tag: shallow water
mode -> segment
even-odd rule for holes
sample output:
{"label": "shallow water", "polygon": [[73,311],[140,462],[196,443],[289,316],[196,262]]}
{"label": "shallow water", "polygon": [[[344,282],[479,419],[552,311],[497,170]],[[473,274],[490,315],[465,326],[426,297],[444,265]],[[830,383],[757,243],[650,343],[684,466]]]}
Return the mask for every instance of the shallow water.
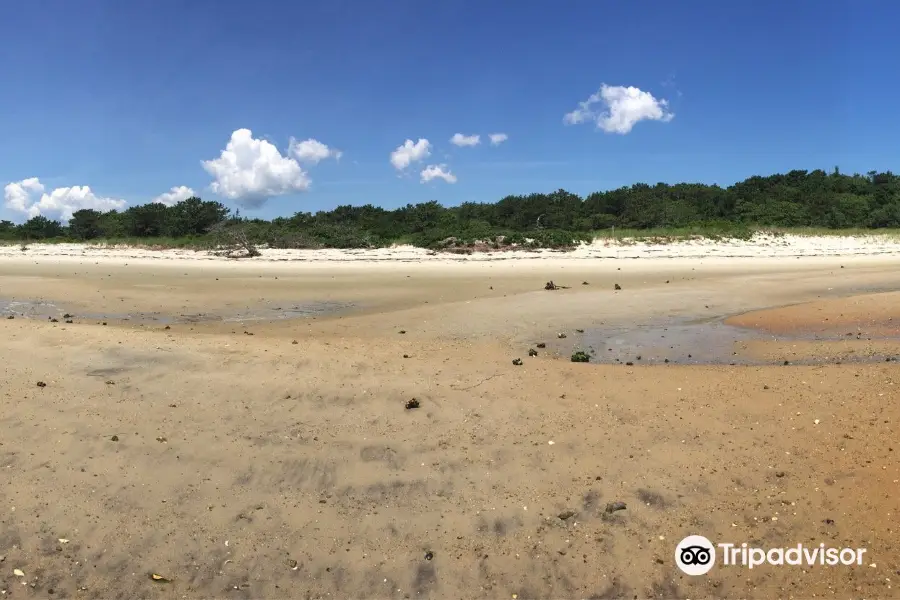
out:
{"label": "shallow water", "polygon": [[156,312],[113,313],[79,312],[59,302],[43,300],[12,300],[0,298],[0,317],[12,316],[31,319],[55,319],[62,320],[69,313],[74,321],[121,321],[142,323],[175,324],[183,323],[269,321],[299,318],[307,318],[336,313],[354,307],[352,303],[322,301],[284,304],[270,303],[258,306],[249,306],[231,311],[218,311],[209,313],[171,314]]}
{"label": "shallow water", "polygon": [[43,318],[58,317],[63,314],[54,303],[39,300],[31,301],[20,301],[4,299],[0,299],[0,315],[5,316],[11,315],[29,318]]}
{"label": "shallow water", "polygon": [[223,317],[222,320],[228,322],[257,321],[266,321],[299,318],[305,318],[337,313],[354,307],[355,305],[350,303],[327,301],[318,301],[287,305],[274,305],[263,307],[249,307],[232,315]]}
{"label": "shallow water", "polygon": [[[711,319],[674,319],[638,325],[597,327],[570,334],[563,340],[556,340],[549,347],[563,356],[580,349],[590,355],[592,363],[607,364],[742,365],[784,365],[784,359],[762,359],[741,353],[741,343],[752,341],[838,341],[846,338],[842,336],[826,337],[819,335],[774,336],[757,330],[727,325],[723,322],[727,317]],[[792,358],[789,364],[806,365],[845,363],[870,363],[896,360],[896,354],[864,354],[860,353],[841,358]],[[871,338],[891,340],[895,338]]]}
{"label": "shallow water", "polygon": [[750,362],[735,356],[734,345],[738,341],[768,339],[764,335],[726,325],[720,322],[688,322],[612,328],[594,328],[585,330],[578,342],[579,346],[591,353],[593,362],[616,363],[630,362],[651,364],[668,362],[678,364],[741,364]]}

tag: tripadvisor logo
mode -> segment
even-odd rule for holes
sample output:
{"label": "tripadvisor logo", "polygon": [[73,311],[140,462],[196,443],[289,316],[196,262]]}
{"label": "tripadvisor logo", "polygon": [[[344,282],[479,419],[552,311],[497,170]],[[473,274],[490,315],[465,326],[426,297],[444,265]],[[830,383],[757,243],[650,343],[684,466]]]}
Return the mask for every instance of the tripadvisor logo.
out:
{"label": "tripadvisor logo", "polygon": [[862,565],[866,548],[840,548],[826,547],[824,543],[811,547],[800,544],[792,547],[767,549],[752,547],[747,544],[720,543],[716,545],[703,536],[691,535],[680,541],[675,550],[676,563],[680,570],[688,575],[695,576],[706,574],[713,568],[719,557],[719,563],[724,566],[742,566],[750,569],[766,564],[774,566],[813,566]]}
{"label": "tripadvisor logo", "polygon": [[715,546],[707,538],[697,535],[692,535],[685,538],[677,545],[675,555],[677,566],[688,575],[694,576],[706,574],[714,566],[716,559]]}

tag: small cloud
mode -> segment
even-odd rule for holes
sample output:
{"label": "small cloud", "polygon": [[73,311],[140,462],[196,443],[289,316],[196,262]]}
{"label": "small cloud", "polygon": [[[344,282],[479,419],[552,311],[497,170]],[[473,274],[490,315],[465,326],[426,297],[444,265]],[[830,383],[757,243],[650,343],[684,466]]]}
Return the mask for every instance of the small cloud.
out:
{"label": "small cloud", "polygon": [[305,162],[315,164],[328,158],[340,159],[343,153],[338,150],[330,148],[323,143],[311,138],[300,142],[291,137],[289,148],[289,154],[301,162]]}
{"label": "small cloud", "polygon": [[42,216],[67,221],[71,218],[73,213],[82,209],[93,209],[102,212],[124,208],[127,203],[123,200],[97,196],[89,186],[62,187],[54,189],[48,194],[38,178],[34,177],[11,183],[5,186],[4,191],[5,206],[9,209],[31,217]]}
{"label": "small cloud", "polygon": [[192,188],[185,186],[172,187],[169,192],[159,195],[151,202],[163,204],[167,206],[173,206],[189,198],[196,196],[195,192]]}
{"label": "small cloud", "polygon": [[[564,116],[564,123],[574,125],[590,120],[595,122],[598,128],[608,133],[628,134],[636,123],[645,120],[668,122],[674,118],[674,114],[668,111],[668,101],[661,99],[657,99],[651,94],[636,87],[610,86],[603,84],[598,92],[594,94],[585,102],[580,102],[578,108]],[[596,111],[594,105],[599,103],[604,108],[601,112]]]}
{"label": "small cloud", "polygon": [[493,133],[489,135],[491,145],[495,146],[500,144],[508,140],[508,135],[504,133]]}
{"label": "small cloud", "polygon": [[468,147],[475,146],[480,144],[480,135],[473,135],[467,136],[460,133],[456,133],[450,140],[451,143],[459,147]]}
{"label": "small cloud", "polygon": [[426,183],[436,179],[442,179],[446,182],[452,184],[457,182],[457,177],[453,175],[445,164],[441,164],[439,165],[430,165],[421,171],[421,183]]}
{"label": "small cloud", "polygon": [[674,73],[667,77],[667,79],[660,83],[662,87],[671,88],[675,91],[676,96],[681,97],[684,95],[677,86],[676,77]]}
{"label": "small cloud", "polygon": [[217,159],[202,161],[203,168],[215,179],[210,188],[215,193],[248,207],[260,207],[271,197],[306,191],[310,185],[310,179],[296,160],[282,155],[275,145],[266,140],[253,138],[252,131],[248,129],[238,129],[233,132],[228,143]]}
{"label": "small cloud", "polygon": [[417,142],[413,143],[412,139],[408,139],[400,146],[391,153],[390,161],[395,168],[401,171],[409,166],[413,162],[419,162],[431,155],[431,143],[426,139],[420,138]]}

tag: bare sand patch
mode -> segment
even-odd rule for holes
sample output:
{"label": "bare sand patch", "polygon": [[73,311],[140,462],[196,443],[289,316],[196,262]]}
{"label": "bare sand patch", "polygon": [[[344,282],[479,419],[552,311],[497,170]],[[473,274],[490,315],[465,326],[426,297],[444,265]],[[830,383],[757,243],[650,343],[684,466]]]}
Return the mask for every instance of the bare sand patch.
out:
{"label": "bare sand patch", "polygon": [[[73,319],[1,319],[0,468],[6,481],[0,492],[0,589],[57,597],[514,597],[891,597],[900,564],[896,519],[898,504],[896,363],[767,366],[605,365],[568,363],[561,341],[578,338],[578,329],[647,325],[664,318],[714,323],[730,315],[802,302],[827,302],[837,313],[870,301],[859,314],[891,315],[892,295],[856,296],[891,287],[896,258],[718,261],[567,261],[340,266],[178,263],[164,265],[12,260],[0,262],[0,298],[18,301],[48,299]],[[675,544],[690,533],[715,540],[773,546],[820,543],[868,548],[867,565],[849,568],[714,569],[707,577],[687,578],[674,565]],[[349,310],[276,321],[226,321],[227,315],[278,302],[351,302]],[[109,319],[104,327],[95,315],[202,313],[218,318],[193,322]],[[570,289],[543,291],[550,278]],[[531,358],[526,351],[541,341],[547,346]],[[625,510],[606,512],[612,502],[625,502]],[[172,580],[153,582],[151,572]]]}
{"label": "bare sand patch", "polygon": [[814,336],[820,338],[865,338],[900,337],[900,292],[858,295],[850,299],[826,299],[766,310],[750,312],[730,318],[725,323],[738,326],[758,329],[777,334],[788,334]]}

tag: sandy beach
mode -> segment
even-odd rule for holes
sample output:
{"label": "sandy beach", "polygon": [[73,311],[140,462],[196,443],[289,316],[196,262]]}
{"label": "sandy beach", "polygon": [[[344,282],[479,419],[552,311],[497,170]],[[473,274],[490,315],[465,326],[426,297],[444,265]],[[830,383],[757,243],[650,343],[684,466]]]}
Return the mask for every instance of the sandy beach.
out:
{"label": "sandy beach", "polygon": [[[196,252],[42,245],[0,247],[1,382],[0,591],[10,598],[724,598],[897,597],[900,578],[897,360],[900,356],[900,244],[885,238],[786,238],[723,243],[592,245],[568,252],[444,255],[408,248],[353,252],[264,250],[261,258],[231,261]],[[706,576],[688,577],[674,563],[675,544],[688,535],[760,547],[819,546],[867,548],[865,564],[856,566],[715,567]],[[569,361],[576,349],[591,354],[588,365]]]}
{"label": "sandy beach", "polygon": [[[397,262],[411,261],[443,264],[451,262],[494,262],[504,260],[543,260],[562,257],[569,262],[580,259],[694,258],[773,258],[869,256],[900,255],[900,240],[890,235],[827,236],[781,235],[758,233],[748,240],[732,239],[680,239],[671,241],[597,238],[591,243],[583,243],[568,251],[546,249],[458,254],[432,251],[411,246],[395,246],[387,248],[351,250],[329,249],[315,250],[261,249],[260,256],[242,261],[257,263],[282,262],[304,262],[316,264],[351,263],[386,263],[394,266]],[[28,244],[23,252],[20,245],[0,245],[0,259],[24,256],[65,261],[90,259],[115,263],[126,259],[159,262],[191,260],[222,263],[224,259],[208,252],[185,249],[152,249],[100,244]]]}

